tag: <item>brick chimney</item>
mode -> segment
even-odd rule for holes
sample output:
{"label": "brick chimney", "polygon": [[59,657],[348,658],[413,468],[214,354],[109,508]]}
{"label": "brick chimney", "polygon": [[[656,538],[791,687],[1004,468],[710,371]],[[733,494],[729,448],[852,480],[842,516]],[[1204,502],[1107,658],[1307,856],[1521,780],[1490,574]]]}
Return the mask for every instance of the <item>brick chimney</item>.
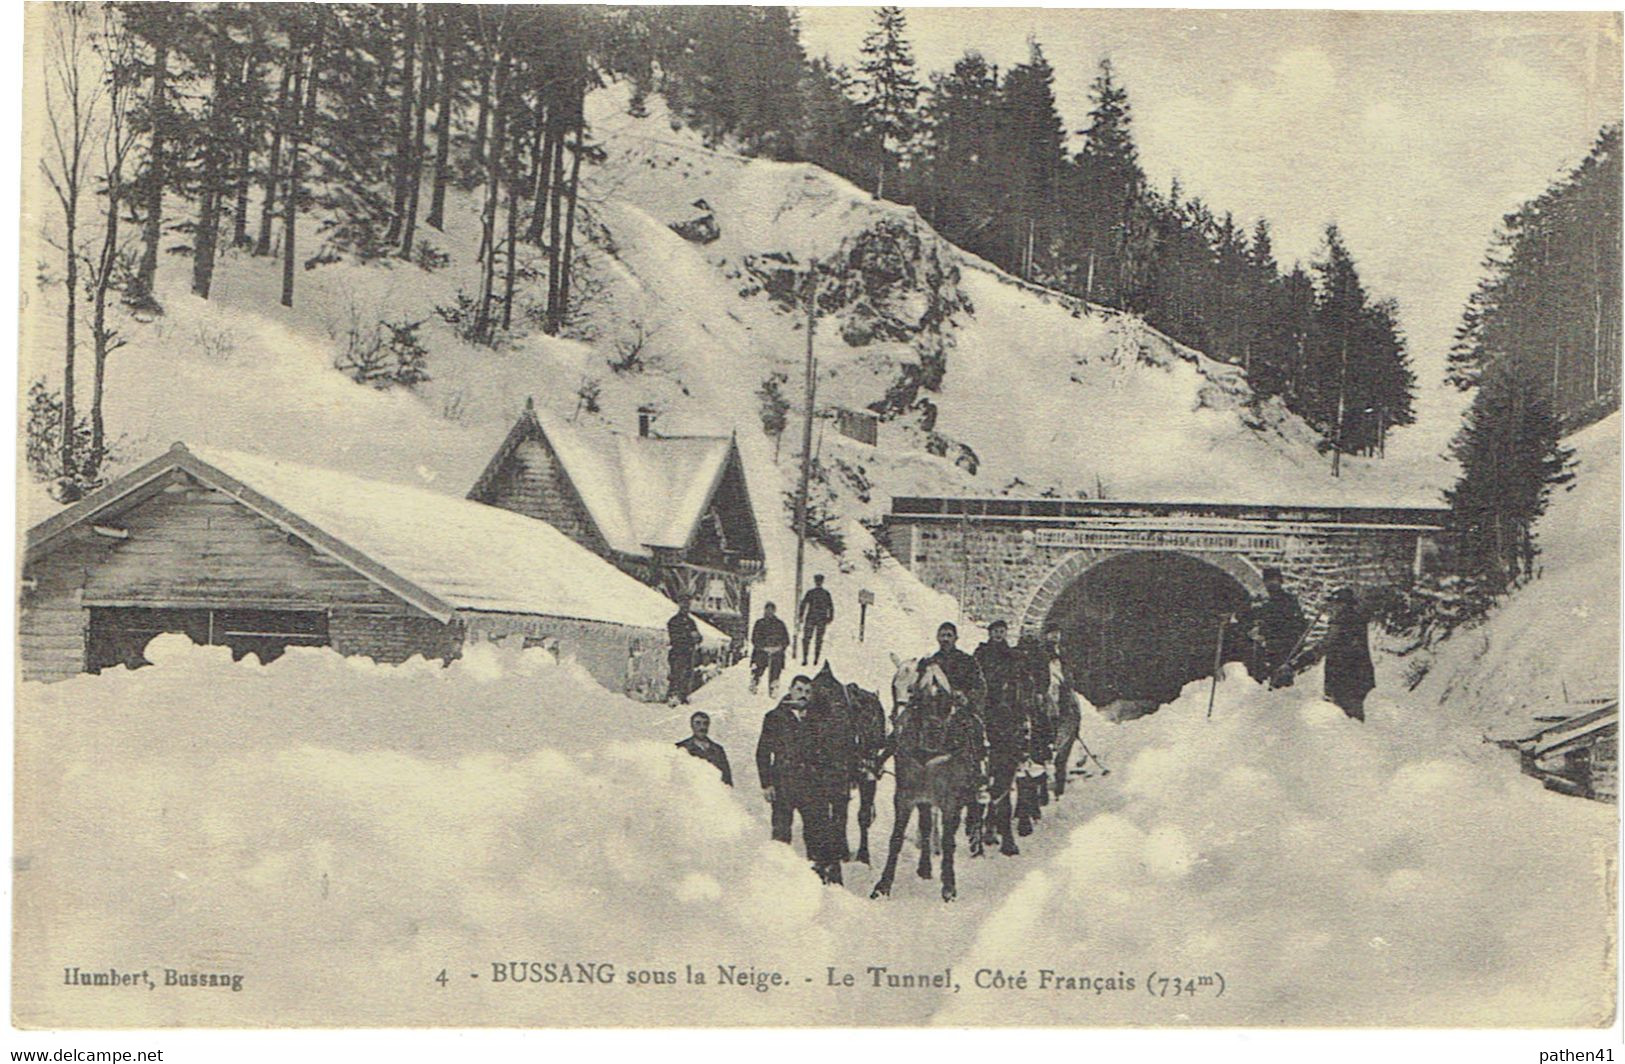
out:
{"label": "brick chimney", "polygon": [[642,438],[647,438],[651,436],[652,423],[658,415],[658,411],[652,406],[645,405],[638,408],[638,435]]}

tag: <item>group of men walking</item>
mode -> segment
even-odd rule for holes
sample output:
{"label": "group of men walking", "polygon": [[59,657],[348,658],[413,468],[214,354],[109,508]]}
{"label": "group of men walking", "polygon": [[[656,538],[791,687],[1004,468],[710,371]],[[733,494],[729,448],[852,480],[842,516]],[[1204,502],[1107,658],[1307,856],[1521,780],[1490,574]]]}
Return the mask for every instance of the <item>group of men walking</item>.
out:
{"label": "group of men walking", "polygon": [[[1040,639],[1028,635],[1012,646],[1006,621],[992,622],[988,638],[972,655],[957,648],[958,630],[950,621],[938,626],[938,650],[916,662],[918,677],[937,669],[973,715],[979,735],[976,795],[965,794],[966,830],[972,857],[996,843],[1001,854],[1019,855],[1016,837],[1030,835],[1045,806],[1064,794],[1070,747],[1077,739],[1082,706],[1065,675],[1059,628],[1047,626]],[[841,882],[841,863],[853,858],[848,839],[848,816],[854,788],[864,799],[859,818],[866,830],[872,817],[875,783],[896,739],[876,698],[872,710],[854,705],[830,674],[837,696],[814,691],[826,678],[795,675],[784,697],[765,715],[755,755],[759,783],[771,810],[771,838],[790,845],[798,816],[808,858],[825,882]],[[1265,570],[1266,596],[1231,615],[1220,644],[1224,660],[1244,659],[1253,678],[1274,688],[1291,685],[1296,668],[1309,656],[1303,647],[1320,617],[1308,621],[1276,569]],[[1364,720],[1364,699],[1375,684],[1367,637],[1370,614],[1352,590],[1340,589],[1329,596],[1327,632],[1315,649],[1325,656],[1325,695],[1353,719]],[[770,602],[752,631],[751,690],[754,694],[765,672],[773,696],[792,639]],[[721,746],[709,737],[709,716],[696,712],[690,719],[693,735],[677,745],[718,767],[725,784],[732,785],[731,767]],[[833,609],[821,607],[818,641]],[[812,592],[823,591],[821,576]]]}
{"label": "group of men walking", "polygon": [[[679,600],[677,613],[668,620],[668,702],[686,705],[695,685],[701,637],[688,600]],[[778,617],[775,603],[768,601],[750,633],[751,653],[751,693],[757,693],[763,674],[767,674],[769,698],[776,695],[779,680],[785,668],[786,654],[794,649],[792,638],[783,620]],[[823,659],[824,636],[835,615],[832,596],[824,586],[824,575],[814,576],[814,586],[803,595],[798,612],[801,634],[801,665],[816,664]]]}
{"label": "group of men walking", "polygon": [[[1058,631],[1043,643],[1030,639],[1018,647],[1008,643],[1008,625],[995,621],[988,640],[971,655],[957,648],[957,628],[949,622],[939,627],[937,651],[916,663],[919,675],[934,667],[963,695],[976,722],[981,758],[975,776],[985,794],[964,795],[976,812],[966,823],[972,854],[995,842],[1006,856],[1020,853],[1015,836],[1030,834],[1050,796],[1047,766],[1053,755],[1057,720],[1069,717],[1056,709],[1058,699],[1075,707],[1069,718],[1076,729],[1076,697],[1061,679]],[[815,698],[815,680],[798,674],[782,700],[765,715],[756,754],[759,782],[772,810],[772,839],[791,844],[795,818],[799,817],[808,858],[825,882],[841,881],[840,862],[853,858],[848,838],[848,817],[854,788],[865,798],[859,817],[872,815],[873,786],[896,734],[888,736],[884,714],[877,701],[871,715],[843,699]]]}
{"label": "group of men walking", "polygon": [[1266,593],[1263,599],[1232,615],[1225,636],[1224,660],[1244,659],[1252,678],[1275,689],[1292,685],[1297,669],[1315,652],[1324,656],[1324,695],[1353,719],[1364,721],[1364,700],[1375,685],[1374,668],[1369,649],[1370,611],[1350,587],[1333,590],[1323,614],[1327,621],[1325,635],[1313,649],[1305,646],[1319,619],[1307,620],[1296,597],[1285,589],[1281,570],[1269,566],[1262,573]]}

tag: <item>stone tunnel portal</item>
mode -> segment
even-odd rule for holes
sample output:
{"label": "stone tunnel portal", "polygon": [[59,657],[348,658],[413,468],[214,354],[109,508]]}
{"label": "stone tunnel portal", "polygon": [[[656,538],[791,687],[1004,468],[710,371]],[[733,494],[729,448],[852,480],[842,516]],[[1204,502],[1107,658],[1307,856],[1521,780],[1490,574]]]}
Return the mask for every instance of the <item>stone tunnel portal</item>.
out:
{"label": "stone tunnel portal", "polygon": [[1132,551],[1111,555],[1085,570],[1057,597],[1045,620],[1061,630],[1063,661],[1074,686],[1091,703],[1116,720],[1143,715],[1174,699],[1189,681],[1211,675],[1221,627],[1231,612],[1248,604],[1249,593],[1237,577],[1197,556],[1171,551]]}

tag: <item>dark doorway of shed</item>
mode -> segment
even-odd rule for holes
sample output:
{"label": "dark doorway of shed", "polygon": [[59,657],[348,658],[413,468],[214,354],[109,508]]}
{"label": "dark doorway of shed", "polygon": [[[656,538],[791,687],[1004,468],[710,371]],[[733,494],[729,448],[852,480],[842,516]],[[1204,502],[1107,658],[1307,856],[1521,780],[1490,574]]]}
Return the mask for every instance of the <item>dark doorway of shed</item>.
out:
{"label": "dark doorway of shed", "polygon": [[1248,592],[1233,576],[1199,558],[1174,552],[1144,551],[1121,553],[1089,568],[1057,599],[1046,620],[1061,628],[1063,661],[1076,689],[1107,716],[1120,720],[1144,715],[1175,699],[1187,682],[1212,675],[1217,642],[1228,615],[1248,603]]}
{"label": "dark doorway of shed", "polygon": [[263,665],[281,656],[288,646],[329,646],[328,626],[326,612],[310,610],[117,607],[92,607],[87,642],[87,670],[93,672],[122,665],[134,669],[150,663],[143,654],[148,643],[158,635],[169,633],[185,634],[197,645],[229,645],[234,661],[253,653]]}

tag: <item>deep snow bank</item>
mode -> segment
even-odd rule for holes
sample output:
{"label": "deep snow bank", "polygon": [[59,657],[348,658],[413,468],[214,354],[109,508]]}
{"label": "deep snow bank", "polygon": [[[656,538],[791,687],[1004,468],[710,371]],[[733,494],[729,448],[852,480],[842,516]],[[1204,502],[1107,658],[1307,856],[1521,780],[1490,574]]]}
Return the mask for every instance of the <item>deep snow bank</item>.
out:
{"label": "deep snow bank", "polygon": [[[264,669],[168,637],[150,649],[156,667],[25,688],[19,731],[18,923],[45,931],[17,942],[14,994],[18,1022],[519,1024],[740,1022],[1587,1023],[1606,1019],[1613,985],[1607,943],[1613,810],[1557,797],[1460,744],[1447,722],[1377,699],[1364,729],[1313,698],[1317,679],[1272,695],[1234,674],[1221,685],[1212,722],[1201,683],[1159,714],[1120,726],[1091,718],[1085,737],[1113,773],[1079,783],[1023,844],[1023,857],[962,862],[960,903],[948,908],[905,869],[892,902],[867,901],[872,872],[849,864],[847,889],[823,888],[791,851],[771,843],[750,757],[765,700],[747,700],[737,671],[706,690],[740,786],[725,790],[710,767],[673,749],[687,713],[612,697],[545,653],[479,648],[447,669],[415,661],[393,669],[298,649]],[[93,993],[60,986],[66,966],[241,971],[242,993]],[[612,987],[492,985],[493,961],[611,961],[619,973]],[[951,966],[959,991],[866,991],[867,965],[925,974]],[[1225,976],[1225,996],[1157,997],[1144,989],[1148,974]],[[782,972],[790,985],[765,992],[715,985],[718,964]],[[1073,976],[1134,978],[1137,989],[1037,991],[1041,968]],[[626,987],[628,968],[681,972],[689,962],[708,973],[708,986]],[[1034,990],[978,990],[980,968],[1026,971]],[[859,988],[829,988],[825,965],[858,975]]]}
{"label": "deep snow bank", "polygon": [[1492,737],[1507,738],[1531,733],[1539,727],[1534,717],[1582,712],[1581,700],[1617,697],[1619,684],[1620,584],[1620,414],[1615,414],[1564,441],[1575,450],[1576,476],[1570,489],[1557,492],[1537,527],[1540,577],[1509,595],[1483,624],[1458,631],[1438,647],[1429,673],[1416,690],[1416,699],[1440,705],[1457,718],[1475,720]]}

